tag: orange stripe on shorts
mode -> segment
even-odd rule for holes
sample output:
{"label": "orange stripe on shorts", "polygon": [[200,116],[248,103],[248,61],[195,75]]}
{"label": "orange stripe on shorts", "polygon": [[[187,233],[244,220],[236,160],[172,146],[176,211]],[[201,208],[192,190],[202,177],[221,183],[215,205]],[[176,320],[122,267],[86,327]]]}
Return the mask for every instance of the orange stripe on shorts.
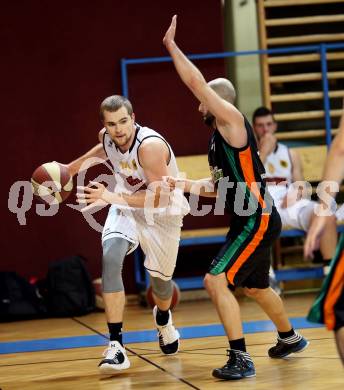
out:
{"label": "orange stripe on shorts", "polygon": [[234,285],[234,279],[236,274],[240,268],[246,261],[250,255],[254,252],[257,247],[262,239],[268,227],[270,215],[266,214],[262,214],[260,224],[258,230],[250,242],[240,255],[233,265],[227,272],[227,278],[230,283]]}
{"label": "orange stripe on shorts", "polygon": [[340,258],[333,276],[325,299],[324,306],[324,321],[326,325],[329,330],[333,330],[335,326],[336,320],[335,318],[334,307],[341,293],[344,286],[344,251],[343,251]]}
{"label": "orange stripe on shorts", "polygon": [[[269,214],[262,214],[260,224],[258,229],[253,238],[247,246],[240,255],[231,268],[227,271],[227,277],[230,283],[234,285],[234,279],[236,274],[240,268],[254,251],[262,240],[265,233],[268,227],[270,216]],[[253,166],[251,151],[249,146],[245,151],[239,152],[239,156],[240,162],[244,175],[245,181],[250,190],[256,197],[258,201],[262,208],[265,208],[265,201],[261,196],[260,191],[256,182]]]}

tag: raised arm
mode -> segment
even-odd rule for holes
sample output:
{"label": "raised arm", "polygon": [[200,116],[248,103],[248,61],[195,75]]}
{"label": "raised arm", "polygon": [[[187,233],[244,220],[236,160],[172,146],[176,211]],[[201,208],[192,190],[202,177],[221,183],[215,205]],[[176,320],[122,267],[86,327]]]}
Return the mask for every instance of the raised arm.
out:
{"label": "raised arm", "polygon": [[163,42],[172,57],[175,67],[179,75],[182,80],[200,102],[205,105],[210,112],[216,117],[217,126],[221,134],[228,143],[236,147],[243,147],[247,141],[247,135],[244,129],[244,119],[241,113],[230,103],[223,99],[208,85],[203,76],[196,66],[192,64],[178,47],[175,41],[175,37],[177,22],[177,15],[173,16],[171,24],[164,37]]}

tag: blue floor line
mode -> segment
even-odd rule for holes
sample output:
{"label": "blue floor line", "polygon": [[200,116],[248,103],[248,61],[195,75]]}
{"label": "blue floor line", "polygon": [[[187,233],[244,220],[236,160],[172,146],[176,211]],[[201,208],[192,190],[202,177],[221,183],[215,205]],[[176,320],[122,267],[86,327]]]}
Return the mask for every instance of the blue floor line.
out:
{"label": "blue floor line", "polygon": [[[104,346],[106,343],[106,339],[99,335],[85,335],[81,336],[33,340],[29,340],[9,342],[0,342],[0,354],[6,354],[24,352],[31,352],[53,350],[71,349],[75,348],[86,347]],[[225,334],[222,324],[212,324],[210,325],[204,325],[178,328],[182,339],[201,338],[219,336],[224,336]],[[157,330],[143,330],[137,331],[124,332],[123,339],[125,344],[151,342],[157,340]],[[274,331],[275,327],[271,321],[267,320],[265,321],[257,321],[247,322],[243,323],[244,333],[254,333]],[[311,323],[302,317],[291,318],[292,326],[297,329],[314,328],[322,327],[323,325]]]}

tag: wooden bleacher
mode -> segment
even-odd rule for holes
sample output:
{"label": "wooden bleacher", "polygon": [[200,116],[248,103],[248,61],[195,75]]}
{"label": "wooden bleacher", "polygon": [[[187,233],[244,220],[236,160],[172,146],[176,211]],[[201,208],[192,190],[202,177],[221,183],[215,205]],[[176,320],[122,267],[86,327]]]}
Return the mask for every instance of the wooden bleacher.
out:
{"label": "wooden bleacher", "polygon": [[[261,60],[264,96],[264,104],[273,110],[282,130],[276,136],[281,140],[304,140],[325,137],[325,129],[323,105],[323,92],[320,53],[310,53],[305,51],[300,53],[262,55]],[[329,43],[343,42],[344,0],[258,0],[258,10],[260,49],[269,49]],[[344,50],[327,51],[327,61],[329,86],[330,90],[332,129],[333,134],[337,133],[338,120],[341,113],[341,101],[344,95]]]}
{"label": "wooden bleacher", "polygon": [[[300,147],[294,148],[299,154],[301,159],[304,177],[306,181],[315,184],[321,180],[323,167],[325,162],[327,151],[326,146],[313,146],[311,147]],[[177,161],[180,172],[184,173],[187,178],[194,180],[205,178],[210,176],[207,155],[202,155],[177,157]],[[204,238],[207,243],[211,241],[212,237],[217,237],[224,236],[228,230],[228,227],[222,227],[218,228],[203,229],[189,230],[182,230],[181,239],[181,245],[186,244],[188,245],[193,244],[202,243]],[[286,228],[281,234],[287,236],[296,236],[304,233],[302,233],[293,229]]]}
{"label": "wooden bleacher", "polygon": [[[325,145],[319,145],[317,146],[292,148],[297,151],[301,158],[304,177],[306,181],[313,183],[321,180],[322,172],[326,157],[327,150]],[[210,173],[209,168],[207,154],[200,155],[177,157],[177,161],[180,172],[186,173],[186,178],[194,180],[210,177]]]}

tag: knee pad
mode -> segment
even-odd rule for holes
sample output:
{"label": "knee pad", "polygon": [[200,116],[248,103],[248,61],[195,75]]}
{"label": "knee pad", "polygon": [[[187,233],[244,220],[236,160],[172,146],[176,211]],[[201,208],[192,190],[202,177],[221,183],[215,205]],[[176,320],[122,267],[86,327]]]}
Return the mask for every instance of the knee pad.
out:
{"label": "knee pad", "polygon": [[122,238],[116,237],[107,240],[103,242],[102,272],[102,291],[106,293],[109,292],[116,292],[123,291],[124,287],[122,277],[122,270],[124,258],[126,255],[130,245],[128,241]]}
{"label": "knee pad", "polygon": [[154,293],[159,299],[166,300],[172,297],[173,291],[173,287],[172,280],[170,280],[166,281],[159,278],[150,276],[153,294]]}

